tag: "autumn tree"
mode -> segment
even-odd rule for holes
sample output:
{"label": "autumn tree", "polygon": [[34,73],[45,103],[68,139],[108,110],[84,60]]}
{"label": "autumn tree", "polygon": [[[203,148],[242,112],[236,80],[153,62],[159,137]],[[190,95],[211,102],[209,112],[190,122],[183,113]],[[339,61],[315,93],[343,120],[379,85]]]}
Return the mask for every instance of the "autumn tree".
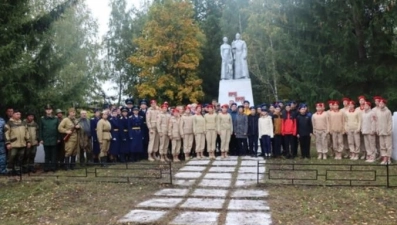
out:
{"label": "autumn tree", "polygon": [[183,103],[200,101],[204,95],[201,86],[202,80],[197,77],[197,70],[201,56],[200,49],[205,37],[194,20],[194,14],[193,7],[190,1],[178,0],[164,0],[154,2],[149,9],[148,14],[148,19],[144,27],[142,34],[139,38],[134,39],[134,42],[137,46],[137,52],[130,57],[130,62],[141,69],[136,87],[139,97],[148,97],[179,104]]}

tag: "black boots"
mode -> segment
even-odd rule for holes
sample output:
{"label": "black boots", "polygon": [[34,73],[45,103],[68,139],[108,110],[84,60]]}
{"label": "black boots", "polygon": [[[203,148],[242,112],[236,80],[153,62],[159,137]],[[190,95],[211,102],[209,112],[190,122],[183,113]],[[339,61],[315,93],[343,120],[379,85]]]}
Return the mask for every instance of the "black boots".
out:
{"label": "black boots", "polygon": [[66,170],[66,171],[70,169],[70,157],[65,157],[64,160],[64,170]]}
{"label": "black boots", "polygon": [[70,169],[73,170],[75,169],[76,161],[76,156],[71,156],[71,160]]}
{"label": "black boots", "polygon": [[106,156],[104,157],[100,157],[101,166],[104,167],[106,166],[107,161],[107,157]]}

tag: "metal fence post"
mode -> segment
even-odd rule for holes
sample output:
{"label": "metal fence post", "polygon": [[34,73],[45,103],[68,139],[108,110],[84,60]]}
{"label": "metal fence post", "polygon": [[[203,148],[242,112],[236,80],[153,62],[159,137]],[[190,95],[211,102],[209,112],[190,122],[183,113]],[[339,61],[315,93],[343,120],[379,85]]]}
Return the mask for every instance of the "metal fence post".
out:
{"label": "metal fence post", "polygon": [[257,186],[259,183],[259,159],[257,162]]}
{"label": "metal fence post", "polygon": [[386,164],[386,169],[387,183],[387,188],[390,188],[389,177],[389,163]]}
{"label": "metal fence post", "polygon": [[170,178],[170,184],[172,185],[173,184],[172,177],[172,164],[170,160],[169,164]]}

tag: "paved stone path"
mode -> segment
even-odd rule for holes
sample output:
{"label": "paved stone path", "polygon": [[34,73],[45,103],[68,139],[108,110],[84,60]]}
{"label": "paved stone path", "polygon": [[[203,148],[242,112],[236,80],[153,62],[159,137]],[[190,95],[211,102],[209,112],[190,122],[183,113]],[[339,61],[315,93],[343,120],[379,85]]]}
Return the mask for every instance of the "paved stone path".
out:
{"label": "paved stone path", "polygon": [[[218,159],[214,161],[192,159],[174,175],[174,184],[172,188],[163,189],[155,193],[153,198],[135,205],[129,213],[119,220],[120,223],[145,224],[149,224],[153,223],[158,224],[187,225],[214,225],[218,224],[235,225],[262,225],[271,224],[270,209],[265,199],[269,195],[266,191],[256,186],[257,172],[257,162],[261,158],[241,157],[230,157],[224,160]],[[263,173],[265,168],[261,167],[259,172]]]}

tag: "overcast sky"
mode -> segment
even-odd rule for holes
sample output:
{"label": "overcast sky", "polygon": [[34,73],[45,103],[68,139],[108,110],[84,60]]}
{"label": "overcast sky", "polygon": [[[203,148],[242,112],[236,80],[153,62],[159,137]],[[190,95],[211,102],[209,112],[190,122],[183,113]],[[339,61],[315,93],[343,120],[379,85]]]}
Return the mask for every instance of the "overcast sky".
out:
{"label": "overcast sky", "polygon": [[[108,25],[111,9],[109,5],[110,0],[85,0],[85,1],[87,5],[90,9],[92,13],[92,15],[98,22],[98,39],[101,40],[104,35],[105,35],[108,29]],[[117,95],[117,91],[115,90],[111,90],[111,88],[115,86],[115,84],[111,82],[105,82],[102,87],[108,96],[113,96]],[[133,5],[139,8],[144,0],[126,0],[128,4],[127,8],[129,8]]]}

